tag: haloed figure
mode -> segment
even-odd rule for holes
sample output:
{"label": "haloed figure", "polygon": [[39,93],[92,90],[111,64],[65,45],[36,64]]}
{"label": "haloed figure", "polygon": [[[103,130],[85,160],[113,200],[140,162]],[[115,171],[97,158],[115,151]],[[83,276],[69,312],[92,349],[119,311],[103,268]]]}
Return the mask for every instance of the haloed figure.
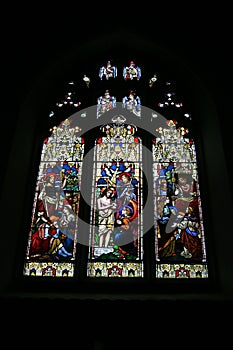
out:
{"label": "haloed figure", "polygon": [[99,232],[99,246],[102,247],[108,247],[111,235],[114,229],[114,218],[115,220],[114,214],[116,207],[116,205],[113,199],[114,194],[112,189],[108,188],[106,188],[98,199],[97,201],[97,205],[99,212],[98,222]]}
{"label": "haloed figure", "polygon": [[44,176],[42,189],[40,194],[39,195],[39,199],[44,201],[43,202],[48,216],[55,215],[57,215],[58,204],[59,200],[59,190],[56,184],[56,182],[57,174],[50,172],[52,173],[48,173]]}

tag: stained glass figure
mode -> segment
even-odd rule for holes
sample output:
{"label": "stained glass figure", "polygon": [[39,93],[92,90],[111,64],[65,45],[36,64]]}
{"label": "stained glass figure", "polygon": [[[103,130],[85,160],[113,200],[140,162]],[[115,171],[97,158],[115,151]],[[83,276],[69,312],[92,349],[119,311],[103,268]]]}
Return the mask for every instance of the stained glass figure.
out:
{"label": "stained glass figure", "polygon": [[130,61],[130,62],[129,66],[124,67],[123,70],[123,76],[126,81],[129,80],[140,80],[141,76],[141,68],[134,63],[134,61]]}
{"label": "stained glass figure", "polygon": [[137,96],[135,91],[134,90],[130,90],[128,96],[124,96],[122,100],[122,107],[133,113],[137,116],[140,117],[141,115],[141,100],[139,96]]}
{"label": "stained glass figure", "polygon": [[110,95],[109,90],[106,90],[104,94],[105,95],[100,96],[97,100],[97,118],[98,118],[104,113],[116,107],[116,97]]}
{"label": "stained glass figure", "polygon": [[112,65],[111,62],[112,61],[108,61],[106,65],[101,67],[99,70],[99,76],[102,81],[104,77],[107,81],[108,80],[111,78],[116,78],[117,76],[117,67]]}

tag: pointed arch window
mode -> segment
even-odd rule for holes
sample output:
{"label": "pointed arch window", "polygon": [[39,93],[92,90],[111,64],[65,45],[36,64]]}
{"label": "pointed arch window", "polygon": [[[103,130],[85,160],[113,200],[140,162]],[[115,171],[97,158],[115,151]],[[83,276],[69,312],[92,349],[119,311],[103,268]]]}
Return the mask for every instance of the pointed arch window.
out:
{"label": "pointed arch window", "polygon": [[206,252],[204,231],[198,173],[195,145],[193,139],[189,135],[189,130],[180,125],[174,120],[167,120],[166,125],[161,126],[157,129],[158,137],[153,140],[152,148],[153,160],[154,206],[155,232],[156,278],[206,278],[208,274],[206,259]]}
{"label": "pointed arch window", "polygon": [[[174,93],[170,83],[166,84],[168,91],[165,95],[165,101],[159,102],[160,77],[158,73],[144,72],[132,62],[126,70],[118,61],[117,67],[122,68],[125,75],[121,76],[115,74],[113,79],[95,79],[88,71],[87,85],[83,83],[83,74],[80,80],[80,89],[67,95],[64,104],[55,105],[61,110],[73,96],[85,96],[85,100],[98,101],[89,113],[89,108],[83,109],[80,113],[76,112],[82,101],[77,104],[70,104],[73,114],[51,129],[51,134],[44,141],[42,149],[32,213],[31,224],[24,267],[24,276],[70,277],[76,281],[84,276],[89,282],[103,276],[105,281],[116,276],[122,280],[146,280],[145,271],[149,271],[151,280],[174,279],[208,279],[208,273],[203,218],[195,142],[191,131],[186,126],[191,119],[189,114],[183,114],[183,102],[176,102]],[[144,169],[151,175],[152,183],[152,204],[153,228],[148,228],[143,210],[145,203],[143,173]],[[91,175],[90,209],[82,196],[82,186],[86,181]],[[82,172],[85,165],[85,151],[93,146],[93,158],[87,174]],[[81,204],[87,225],[84,230],[80,224],[80,210]],[[82,134],[82,124],[93,123],[93,129]],[[168,119],[164,118],[157,112],[159,108],[165,108]],[[151,110],[141,105],[141,96],[143,101],[150,101]],[[77,248],[82,239],[87,243],[87,249]],[[150,238],[145,246],[145,226]],[[150,149],[151,155],[143,153],[144,145]],[[118,104],[120,104],[122,114],[118,114]],[[170,119],[169,108],[173,108],[171,114],[173,119]],[[153,136],[154,125],[158,126]],[[104,91],[103,95],[99,96],[99,91]],[[56,117],[53,111],[50,118]],[[118,89],[114,86],[118,80]],[[109,94],[114,90],[114,96]],[[129,90],[129,96],[124,94]]]}
{"label": "pointed arch window", "polygon": [[78,229],[78,219],[83,156],[84,152],[84,139],[78,135],[81,129],[77,125],[72,126],[72,119],[65,119],[58,127],[54,127],[51,131],[51,135],[44,140],[42,149],[32,213],[31,227],[29,236],[24,269],[24,275],[29,276],[54,276],[58,277],[65,276],[72,277],[74,276],[76,248]]}
{"label": "pointed arch window", "polygon": [[142,181],[142,144],[140,138],[136,136],[136,126],[124,124],[124,118],[113,118],[113,123],[105,125],[101,128],[103,136],[97,139],[95,143],[94,155],[93,184],[92,200],[91,225],[88,265],[87,273],[89,277],[143,277],[143,251],[142,228]]}

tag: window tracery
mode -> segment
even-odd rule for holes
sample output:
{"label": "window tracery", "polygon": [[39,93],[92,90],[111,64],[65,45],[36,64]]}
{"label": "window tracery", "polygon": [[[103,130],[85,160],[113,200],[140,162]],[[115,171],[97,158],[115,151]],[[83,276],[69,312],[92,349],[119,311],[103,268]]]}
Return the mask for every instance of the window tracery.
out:
{"label": "window tracery", "polygon": [[[86,270],[87,277],[144,277],[144,255],[143,178],[142,174],[145,160],[142,155],[142,148],[148,135],[148,129],[141,138],[138,134],[137,121],[148,118],[143,111],[140,96],[147,96],[146,86],[155,97],[149,117],[152,133],[155,125],[159,125],[155,130],[156,136],[151,141],[152,162],[150,166],[153,179],[154,229],[154,246],[150,248],[154,253],[155,261],[154,277],[159,279],[170,278],[208,278],[205,241],[195,142],[188,130],[187,123],[191,123],[190,113],[185,113],[184,103],[177,99],[173,86],[170,82],[165,83],[167,90],[159,103],[158,91],[161,77],[157,73],[152,76],[150,71],[141,73],[141,69],[132,60],[128,66],[122,67],[123,77],[116,74],[119,69],[109,61],[99,69],[98,90],[104,91],[103,95],[96,97],[96,120],[117,108],[117,101],[121,101],[123,115],[116,114],[109,122],[102,125],[95,137],[95,141],[91,145],[91,139],[81,137],[81,129],[78,125],[79,116],[88,123],[93,116],[89,116],[85,109],[78,115],[75,111],[79,110],[82,103],[80,96],[81,84],[85,84],[87,97],[96,89],[90,89],[90,82],[96,81],[94,75],[84,74],[76,86],[72,80],[69,84],[70,88],[63,98],[55,104],[57,109],[62,110],[67,106],[72,107],[71,116],[52,128],[50,136],[44,141],[33,206],[32,221],[28,242],[24,268],[24,276],[40,276],[75,277],[75,266],[79,264],[79,257],[76,253],[79,230],[79,214],[81,182],[86,180],[82,170],[86,141],[94,148],[93,168],[88,170],[93,173],[91,208],[89,223],[89,245]],[[157,109],[168,112],[172,109],[171,119],[166,119],[168,124],[161,126],[161,116]],[[111,95],[109,91],[114,91],[114,83],[120,80],[126,85],[124,89],[117,90],[116,96]],[[128,112],[136,115],[135,124],[129,123],[126,116]],[[50,112],[49,117],[56,121],[56,108]],[[180,113],[174,114],[174,109]]]}

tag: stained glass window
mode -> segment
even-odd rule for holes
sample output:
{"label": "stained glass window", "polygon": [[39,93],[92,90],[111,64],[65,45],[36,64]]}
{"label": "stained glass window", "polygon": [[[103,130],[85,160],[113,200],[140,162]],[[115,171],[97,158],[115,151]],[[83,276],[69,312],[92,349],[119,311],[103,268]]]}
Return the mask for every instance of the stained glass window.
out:
{"label": "stained glass window", "polygon": [[142,193],[142,177],[141,173],[142,169],[141,142],[140,138],[135,135],[136,130],[135,126],[124,124],[121,118],[115,118],[112,124],[105,125],[101,128],[104,135],[96,140],[94,158],[94,177],[92,198],[93,208],[91,215],[91,220],[90,245],[88,271],[88,276],[101,277],[143,277],[142,246],[142,221],[141,217]]}
{"label": "stained glass window", "polygon": [[79,137],[80,128],[77,126],[72,126],[72,120],[67,119],[57,127],[53,128],[50,136],[44,140],[39,168],[38,176],[33,207],[31,227],[29,236],[24,274],[32,276],[65,276],[72,277],[74,274],[74,264],[76,249],[76,243],[78,231],[77,229],[79,206],[83,154],[84,150],[84,142],[83,138]]}
{"label": "stained glass window", "polygon": [[[128,65],[112,60],[106,60],[81,75],[78,80],[69,82],[68,88],[51,109],[48,120],[56,125],[49,129],[48,136],[43,142],[34,198],[30,229],[24,266],[24,276],[39,276],[70,277],[76,280],[82,275],[90,281],[117,277],[122,279],[141,280],[148,278],[146,271],[150,273],[149,278],[155,280],[172,279],[208,279],[206,244],[199,177],[198,159],[190,111],[186,112],[182,98],[177,97],[173,83],[162,78],[158,70],[143,70],[132,61]],[[144,207],[152,196],[151,215],[145,215]],[[82,188],[87,188],[87,182],[91,188],[88,199],[83,197]],[[85,215],[85,227],[81,227],[80,207]],[[93,149],[92,161],[87,164],[86,153]],[[77,245],[84,242],[85,249],[77,249]],[[149,175],[145,185],[145,170]],[[145,197],[145,187],[149,191]],[[141,103],[148,103],[148,107]],[[76,271],[82,271],[80,275]]]}
{"label": "stained glass window", "polygon": [[153,158],[154,190],[155,243],[156,269],[156,278],[207,278],[208,272],[206,261],[206,253],[204,232],[197,163],[195,145],[193,139],[188,136],[189,130],[181,126],[179,127],[177,122],[173,120],[168,120],[164,126],[157,129],[158,137],[153,140],[152,150]]}

